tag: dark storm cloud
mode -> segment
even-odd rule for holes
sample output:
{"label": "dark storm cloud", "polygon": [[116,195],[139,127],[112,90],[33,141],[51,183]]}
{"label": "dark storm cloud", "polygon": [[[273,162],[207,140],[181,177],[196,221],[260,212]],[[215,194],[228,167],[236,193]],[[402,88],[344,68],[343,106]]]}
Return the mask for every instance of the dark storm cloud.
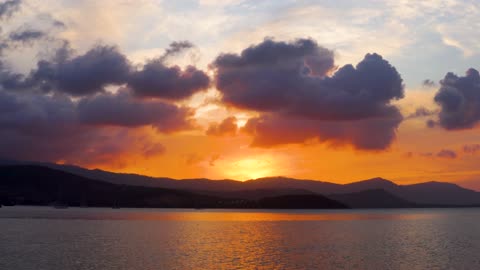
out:
{"label": "dark storm cloud", "polygon": [[0,4],[0,20],[4,18],[8,18],[9,17],[15,12],[19,9],[21,2],[20,0],[8,0],[1,3]]}
{"label": "dark storm cloud", "polygon": [[438,157],[442,158],[453,159],[457,158],[457,153],[455,151],[447,149],[442,149],[435,155]]}
{"label": "dark storm cloud", "polygon": [[347,65],[340,68],[334,74],[330,75],[335,69],[333,52],[319,46],[312,39],[300,39],[293,42],[278,42],[268,39],[260,44],[247,48],[240,54],[222,54],[211,64],[216,73],[215,81],[217,88],[223,95],[223,101],[227,104],[238,108],[258,111],[264,113],[260,117],[250,120],[247,129],[254,137],[254,145],[265,146],[288,143],[299,143],[314,138],[336,144],[351,143],[354,147],[362,149],[383,149],[389,146],[394,139],[397,126],[403,119],[397,107],[389,103],[393,100],[400,99],[404,96],[402,79],[394,67],[377,54],[367,54],[357,66]]}
{"label": "dark storm cloud", "polygon": [[229,117],[224,119],[221,123],[216,124],[216,123],[210,125],[206,132],[207,135],[216,136],[223,136],[228,135],[232,136],[236,134],[237,132],[237,119],[234,117]]}
{"label": "dark storm cloud", "polygon": [[190,118],[193,114],[191,110],[178,107],[172,104],[160,101],[144,101],[136,99],[129,94],[126,90],[120,90],[117,94],[104,93],[88,98],[83,99],[79,102],[78,107],[79,118],[82,123],[94,125],[105,125],[131,127],[150,125],[162,132],[171,132],[193,128]]}
{"label": "dark storm cloud", "polygon": [[116,47],[108,46],[97,46],[82,55],[67,59],[68,55],[64,55],[54,61],[49,61],[43,60],[38,62],[37,68],[32,75],[32,80],[42,85],[42,89],[53,89],[70,94],[74,96],[82,96],[104,91],[105,86],[113,84],[124,84],[130,73],[130,64],[128,60]]}
{"label": "dark storm cloud", "polygon": [[439,82],[441,86],[434,98],[435,101],[441,108],[439,115],[439,125],[448,130],[456,130],[473,128],[480,120],[480,76],[477,70],[473,69],[469,69],[464,77],[458,76],[452,73],[447,73],[444,79]]}
{"label": "dark storm cloud", "polygon": [[19,31],[11,32],[9,35],[10,40],[16,42],[28,43],[29,42],[43,38],[46,36],[46,33],[42,31],[38,30],[22,30],[24,31]]}
{"label": "dark storm cloud", "polygon": [[197,92],[207,89],[210,83],[210,80],[207,74],[193,66],[188,66],[183,70],[177,66],[167,67],[161,59],[157,59],[149,62],[140,70],[133,72],[130,77],[128,84],[134,91],[136,95],[143,97],[150,97],[167,99],[172,100],[178,100],[186,98]]}

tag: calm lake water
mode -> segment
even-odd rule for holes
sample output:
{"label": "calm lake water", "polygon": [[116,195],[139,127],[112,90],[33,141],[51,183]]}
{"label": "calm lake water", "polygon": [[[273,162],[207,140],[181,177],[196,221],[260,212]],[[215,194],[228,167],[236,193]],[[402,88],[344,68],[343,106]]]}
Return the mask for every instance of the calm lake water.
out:
{"label": "calm lake water", "polygon": [[110,209],[83,208],[56,209],[43,207],[2,207],[0,211],[0,269],[67,270],[100,269],[105,270],[184,269],[410,269],[480,269],[480,208],[463,209],[346,210],[296,210],[280,211],[206,210]]}

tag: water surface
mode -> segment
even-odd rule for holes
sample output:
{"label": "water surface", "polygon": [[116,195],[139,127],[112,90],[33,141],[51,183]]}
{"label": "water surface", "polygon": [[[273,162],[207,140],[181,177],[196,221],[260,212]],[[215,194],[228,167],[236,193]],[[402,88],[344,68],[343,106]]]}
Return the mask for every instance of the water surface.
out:
{"label": "water surface", "polygon": [[136,269],[353,269],[480,269],[480,208],[461,209],[352,210],[288,210],[282,211],[147,209],[115,209],[81,208],[56,209],[44,207],[2,207],[0,211],[0,269],[80,269]]}

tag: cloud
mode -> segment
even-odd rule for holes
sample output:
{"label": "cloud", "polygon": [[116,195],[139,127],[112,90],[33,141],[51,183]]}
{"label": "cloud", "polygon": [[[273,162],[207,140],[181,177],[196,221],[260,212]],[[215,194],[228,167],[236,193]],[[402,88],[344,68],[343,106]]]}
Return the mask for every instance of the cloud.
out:
{"label": "cloud", "polygon": [[4,158],[44,160],[56,160],[76,152],[80,150],[80,147],[85,147],[87,142],[93,133],[76,124],[76,115],[74,103],[66,98],[57,96],[49,97],[42,95],[31,94],[23,95],[8,93],[0,90],[0,156]]}
{"label": "cloud", "polygon": [[451,72],[447,73],[443,80],[439,81],[441,86],[434,98],[435,101],[441,108],[439,115],[439,125],[448,130],[472,129],[480,120],[480,76],[477,70],[473,69],[469,69],[464,77],[458,76]]}
{"label": "cloud", "polygon": [[407,116],[406,119],[418,118],[423,117],[431,116],[435,114],[437,112],[428,109],[424,107],[419,107],[417,108],[416,108],[415,112],[412,113]]}
{"label": "cloud", "polygon": [[170,48],[167,48],[165,52],[162,56],[161,59],[163,60],[167,59],[167,58],[178,54],[182,52],[187,49],[193,48],[194,46],[191,42],[187,41],[175,41],[177,42],[172,42],[169,47]]}
{"label": "cloud", "polygon": [[83,99],[78,103],[78,109],[79,119],[81,123],[93,125],[118,126],[127,127],[136,127],[150,125],[154,127],[159,131],[166,133],[176,131],[192,129],[193,125],[190,117],[194,115],[190,109],[178,107],[176,105],[156,100],[139,100],[135,98],[125,89],[121,89],[116,94],[104,93],[91,97]]}
{"label": "cloud", "polygon": [[294,87],[298,88],[302,82],[306,80],[308,74],[324,74],[334,68],[333,52],[320,47],[312,40],[304,39],[298,40],[293,43],[278,42],[268,39],[258,45],[250,47],[242,51],[241,55],[231,54],[222,54],[211,64],[216,70],[216,85],[218,90],[222,92],[224,102],[233,106],[245,109],[260,111],[278,110],[288,103],[292,95],[299,96],[291,91],[298,91]]}
{"label": "cloud", "polygon": [[213,123],[210,125],[206,132],[207,135],[214,136],[224,136],[228,135],[233,136],[237,133],[237,119],[234,117],[227,117],[229,118],[225,118],[222,122],[217,124]]}
{"label": "cloud", "polygon": [[215,72],[215,81],[217,88],[222,94],[223,102],[233,107],[260,112],[261,116],[249,120],[244,130],[254,136],[253,145],[265,147],[288,143],[302,143],[306,140],[314,139],[335,144],[350,144],[359,149],[379,150],[387,148],[395,137],[396,129],[403,118],[396,106],[389,104],[394,100],[403,98],[404,94],[402,79],[396,69],[378,54],[367,54],[357,66],[345,65],[333,73],[335,69],[333,52],[320,46],[312,39],[300,39],[290,42],[277,42],[267,38],[262,43],[249,47],[238,54],[221,54],[211,65]]}
{"label": "cloud", "polygon": [[261,147],[272,147],[277,145],[301,143],[314,139],[336,146],[349,144],[358,149],[369,150],[380,150],[388,148],[396,136],[396,132],[395,127],[402,121],[402,116],[399,114],[395,117],[391,115],[384,118],[376,118],[359,120],[341,121],[320,121],[309,119],[288,118],[273,114],[275,115],[264,115],[260,117],[249,119],[243,130],[254,137],[252,146]]}
{"label": "cloud", "polygon": [[437,157],[442,158],[453,159],[457,158],[457,153],[455,151],[447,149],[441,149],[436,155]]}
{"label": "cloud", "polygon": [[191,65],[182,70],[179,66],[175,66],[169,67],[165,65],[165,60],[170,57],[180,53],[187,49],[195,47],[190,41],[180,41],[178,42],[172,42],[163,55],[156,59],[151,60],[140,69],[132,72],[128,80],[128,85],[134,90],[135,94],[141,97],[146,97],[161,98],[171,100],[179,100],[187,98],[197,92],[205,90],[210,86],[210,77],[204,72]]}
{"label": "cloud", "polygon": [[433,81],[429,79],[425,79],[422,83],[423,86],[426,87],[432,87],[436,86],[436,83]]}
{"label": "cloud", "polygon": [[20,0],[8,0],[1,3],[0,4],[0,20],[5,18],[9,18],[13,13],[19,10],[21,2]]}
{"label": "cloud", "polygon": [[8,68],[7,64],[0,59],[0,90],[2,89],[13,90],[17,90],[25,87],[25,83],[23,80],[24,76],[21,74],[13,72]]}
{"label": "cloud", "polygon": [[480,151],[480,144],[470,144],[468,145],[464,145],[463,148],[463,152],[466,153],[470,154],[474,154]]}
{"label": "cloud", "polygon": [[29,29],[29,30],[18,31],[12,32],[9,35],[10,40],[12,41],[26,43],[46,37],[46,33],[42,31]]}
{"label": "cloud", "polygon": [[167,133],[192,128],[189,110],[158,101],[145,101],[137,100],[122,92],[115,94],[101,94],[74,102],[66,95],[47,95],[30,92],[15,93],[0,91],[0,157],[8,159],[52,161],[66,160],[88,164],[116,159],[121,153],[132,152],[137,152],[147,157],[163,153],[165,149],[163,145],[142,138],[143,135],[136,135],[129,131],[133,128],[149,125],[155,127],[157,131]]}
{"label": "cloud", "polygon": [[128,81],[128,85],[134,90],[135,94],[141,97],[146,97],[161,98],[171,100],[179,100],[184,99],[200,91],[206,90],[210,84],[210,80],[207,74],[193,66],[188,66],[183,70],[177,66],[167,67],[161,59],[156,59],[145,64],[141,70],[134,71],[131,75]]}
{"label": "cloud", "polygon": [[104,87],[113,84],[124,84],[130,73],[130,64],[127,58],[113,46],[96,46],[82,55],[74,57],[69,57],[69,52],[65,52],[66,48],[60,49],[57,54],[58,58],[53,61],[42,60],[38,62],[37,69],[33,72],[31,80],[35,81],[36,83],[41,84],[43,89],[54,90],[67,93],[73,96],[82,96],[105,91]]}
{"label": "cloud", "polygon": [[[191,65],[182,70],[179,66],[167,66],[161,58],[176,53],[191,46],[190,42],[174,42],[162,57],[152,60],[140,67],[134,67],[124,54],[115,46],[98,45],[83,54],[75,56],[67,41],[57,52],[51,60],[38,60],[37,67],[27,77],[4,70],[0,78],[0,85],[5,89],[18,90],[27,88],[41,90],[45,92],[57,92],[66,93],[75,97],[81,97],[104,92],[106,87],[110,85],[125,85],[132,89],[136,96],[147,98],[159,98],[176,101],[187,98],[196,93],[207,89],[210,84],[210,79],[206,73]],[[38,37],[41,32],[23,32],[11,35],[17,40],[27,40]]]}
{"label": "cloud", "polygon": [[[179,106],[167,100],[144,98],[130,84],[137,72],[127,57],[114,46],[96,46],[83,54],[75,55],[66,41],[50,59],[38,61],[36,68],[26,75],[12,71],[9,66],[0,60],[0,158],[53,161],[66,160],[88,164],[116,159],[122,153],[134,151],[146,157],[163,153],[166,149],[162,144],[148,141],[141,143],[142,139],[135,135],[134,129],[147,126],[153,127],[156,132],[169,133],[196,128],[193,118],[194,110],[190,108]],[[177,100],[187,97],[195,92],[189,85],[197,79],[197,73],[206,76],[202,71],[189,67],[182,72],[178,67],[168,67],[162,64],[163,74],[150,73],[152,77],[158,76],[164,78],[170,86],[169,94],[161,96]],[[16,41],[25,41],[41,37],[33,32],[18,32],[9,36]],[[114,94],[105,90],[108,85],[119,85]],[[157,78],[157,83],[163,83]]]}

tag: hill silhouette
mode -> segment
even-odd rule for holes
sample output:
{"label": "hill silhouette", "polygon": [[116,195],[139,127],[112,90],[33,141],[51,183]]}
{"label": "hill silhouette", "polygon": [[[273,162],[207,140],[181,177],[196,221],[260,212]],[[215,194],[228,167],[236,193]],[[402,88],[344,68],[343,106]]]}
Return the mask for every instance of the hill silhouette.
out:
{"label": "hill silhouette", "polygon": [[391,194],[383,189],[371,189],[352,193],[344,194],[339,194],[331,195],[328,197],[344,204],[352,208],[407,208],[418,207],[419,205],[400,198],[396,196]]}
{"label": "hill silhouette", "polygon": [[[321,195],[295,195],[272,197],[266,199],[250,200],[235,198],[223,198],[195,193],[187,191],[159,188],[123,185],[119,185],[87,178],[62,171],[40,166],[24,165],[16,165],[14,166],[0,166],[0,205],[24,204],[29,205],[91,206],[102,207],[148,207],[171,208],[272,208],[279,209],[306,208],[310,209],[331,208],[346,208],[343,204],[334,201]],[[284,201],[290,199],[293,201]]]}
{"label": "hill silhouette", "polygon": [[463,188],[455,184],[439,182],[430,182],[408,185],[400,185],[383,178],[374,178],[346,184],[339,184],[321,181],[304,179],[296,179],[284,177],[268,177],[250,180],[243,182],[227,179],[222,180],[198,179],[186,179],[178,180],[170,178],[145,176],[134,174],[115,173],[96,169],[91,170],[75,166],[46,163],[22,162],[8,162],[4,161],[0,164],[35,164],[67,172],[90,179],[94,179],[119,185],[150,187],[188,191],[193,193],[223,198],[236,198],[250,200],[256,200],[268,196],[320,194],[326,196],[355,193],[364,191],[381,189],[398,198],[416,204],[442,206],[463,206],[480,205],[480,192]]}

